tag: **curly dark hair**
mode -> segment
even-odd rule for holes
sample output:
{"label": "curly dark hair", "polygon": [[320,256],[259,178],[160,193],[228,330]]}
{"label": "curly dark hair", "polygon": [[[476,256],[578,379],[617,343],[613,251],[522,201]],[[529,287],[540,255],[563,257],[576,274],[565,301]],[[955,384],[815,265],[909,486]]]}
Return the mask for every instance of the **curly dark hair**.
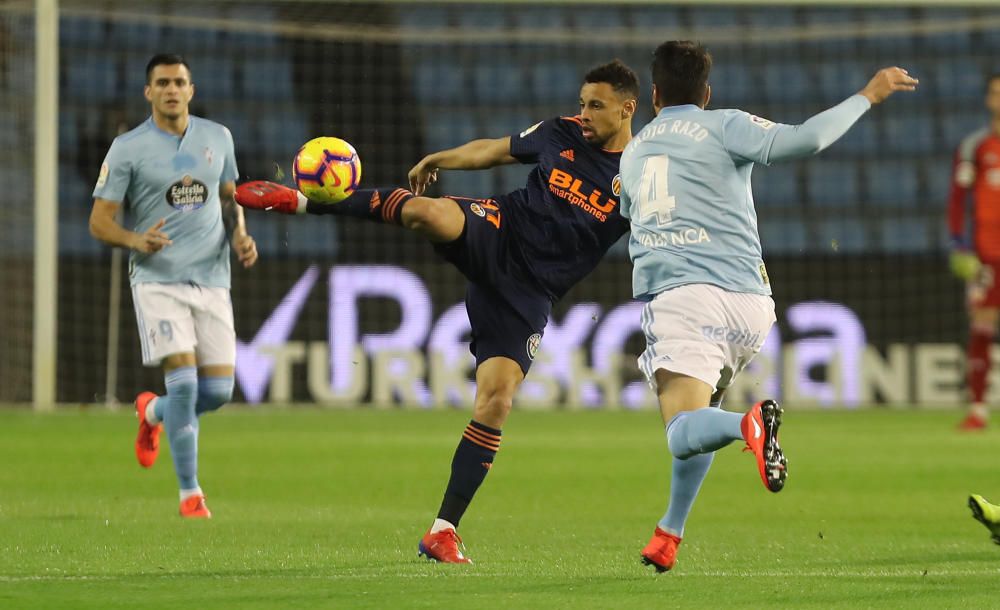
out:
{"label": "curly dark hair", "polygon": [[618,58],[610,62],[593,67],[584,75],[583,83],[608,83],[619,94],[628,99],[638,99],[639,93],[639,81],[635,72]]}

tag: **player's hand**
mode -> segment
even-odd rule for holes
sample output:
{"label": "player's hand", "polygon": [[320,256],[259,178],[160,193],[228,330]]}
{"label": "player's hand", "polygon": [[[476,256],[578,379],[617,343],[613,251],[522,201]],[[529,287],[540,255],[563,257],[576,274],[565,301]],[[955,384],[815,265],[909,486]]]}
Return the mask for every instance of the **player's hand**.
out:
{"label": "player's hand", "polygon": [[244,208],[264,210],[287,214],[305,213],[307,200],[298,191],[273,182],[259,180],[244,183],[237,186],[234,195],[235,201]]}
{"label": "player's hand", "polygon": [[425,157],[409,171],[408,177],[410,188],[414,195],[420,196],[429,185],[437,181],[438,169],[429,163],[429,157]]}
{"label": "player's hand", "polygon": [[255,241],[252,236],[242,231],[236,231],[232,238],[232,246],[240,262],[244,268],[248,268],[254,265],[258,259],[258,255]]}
{"label": "player's hand", "polygon": [[968,281],[977,276],[981,268],[981,263],[975,254],[971,251],[958,249],[951,252],[949,259],[949,264],[952,272],[957,278]]}
{"label": "player's hand", "polygon": [[161,218],[156,224],[140,234],[136,234],[130,249],[143,253],[155,253],[172,243],[167,234],[161,230],[165,223],[165,218]]}
{"label": "player's hand", "polygon": [[911,91],[915,90],[918,80],[910,76],[906,70],[898,67],[889,67],[878,71],[870,81],[859,93],[867,98],[874,105],[881,103],[896,91]]}

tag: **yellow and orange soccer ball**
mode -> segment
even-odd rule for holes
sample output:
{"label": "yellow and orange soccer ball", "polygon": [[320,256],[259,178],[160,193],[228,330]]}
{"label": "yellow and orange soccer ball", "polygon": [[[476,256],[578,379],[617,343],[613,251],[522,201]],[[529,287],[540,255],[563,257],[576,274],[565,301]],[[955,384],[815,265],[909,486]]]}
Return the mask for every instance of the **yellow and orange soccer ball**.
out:
{"label": "yellow and orange soccer ball", "polygon": [[357,189],[361,179],[361,162],[356,150],[347,141],[334,137],[318,137],[307,142],[299,150],[293,162],[292,176],[297,189],[311,201],[329,204],[335,204],[347,198]]}

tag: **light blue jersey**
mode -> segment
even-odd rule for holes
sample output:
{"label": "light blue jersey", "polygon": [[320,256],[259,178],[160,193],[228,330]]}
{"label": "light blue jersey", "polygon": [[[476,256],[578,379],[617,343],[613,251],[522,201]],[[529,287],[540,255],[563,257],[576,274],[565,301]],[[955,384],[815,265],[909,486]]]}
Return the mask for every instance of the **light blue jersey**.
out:
{"label": "light blue jersey", "polygon": [[750,181],[753,163],[769,164],[774,161],[813,154],[835,142],[871,105],[865,97],[857,95],[797,126],[780,124],[736,110],[704,110],[694,105],[666,107],[632,139],[621,157],[621,212],[631,223],[629,250],[633,265],[633,294],[638,299],[649,300],[662,291],[685,284],[709,284],[734,292],[768,295],[772,294],[762,256]]}
{"label": "light blue jersey", "polygon": [[134,231],[142,233],[163,218],[167,219],[163,230],[174,243],[155,253],[145,254],[133,251],[130,257],[130,281],[132,285],[151,282],[162,283],[192,283],[204,286],[230,288],[230,257],[228,241],[222,218],[219,194],[220,184],[235,181],[238,174],[232,137],[227,127],[192,115],[185,134],[178,136],[162,131],[150,118],[134,129],[117,137],[112,144],[103,163],[93,196],[115,202],[128,201],[135,216]]}

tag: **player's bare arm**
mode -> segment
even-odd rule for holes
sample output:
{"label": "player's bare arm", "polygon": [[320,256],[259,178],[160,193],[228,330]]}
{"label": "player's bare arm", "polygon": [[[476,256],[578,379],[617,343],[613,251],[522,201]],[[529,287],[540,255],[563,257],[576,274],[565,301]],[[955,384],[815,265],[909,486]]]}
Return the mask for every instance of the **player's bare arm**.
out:
{"label": "player's bare arm", "polygon": [[114,219],[121,203],[98,198],[94,202],[89,222],[89,227],[91,235],[100,241],[109,245],[122,247],[144,253],[154,253],[171,244],[169,237],[162,229],[165,224],[165,219],[161,219],[154,225],[141,234],[124,228]]}
{"label": "player's bare arm", "polygon": [[873,106],[884,101],[896,91],[914,91],[919,81],[909,75],[905,69],[897,67],[888,67],[878,71],[870,81],[859,93],[867,98]]}
{"label": "player's bare arm", "polygon": [[223,222],[227,233],[230,237],[232,247],[244,268],[248,268],[254,265],[258,258],[255,240],[248,233],[242,208],[235,201],[236,186],[234,182],[228,182],[220,185],[219,195]]}
{"label": "player's bare arm", "polygon": [[438,169],[449,169],[470,170],[485,169],[518,162],[510,153],[510,136],[496,139],[481,139],[473,140],[455,148],[437,152],[427,155],[410,170],[408,176],[410,186],[413,193],[418,196],[422,194],[426,187],[436,181]]}

